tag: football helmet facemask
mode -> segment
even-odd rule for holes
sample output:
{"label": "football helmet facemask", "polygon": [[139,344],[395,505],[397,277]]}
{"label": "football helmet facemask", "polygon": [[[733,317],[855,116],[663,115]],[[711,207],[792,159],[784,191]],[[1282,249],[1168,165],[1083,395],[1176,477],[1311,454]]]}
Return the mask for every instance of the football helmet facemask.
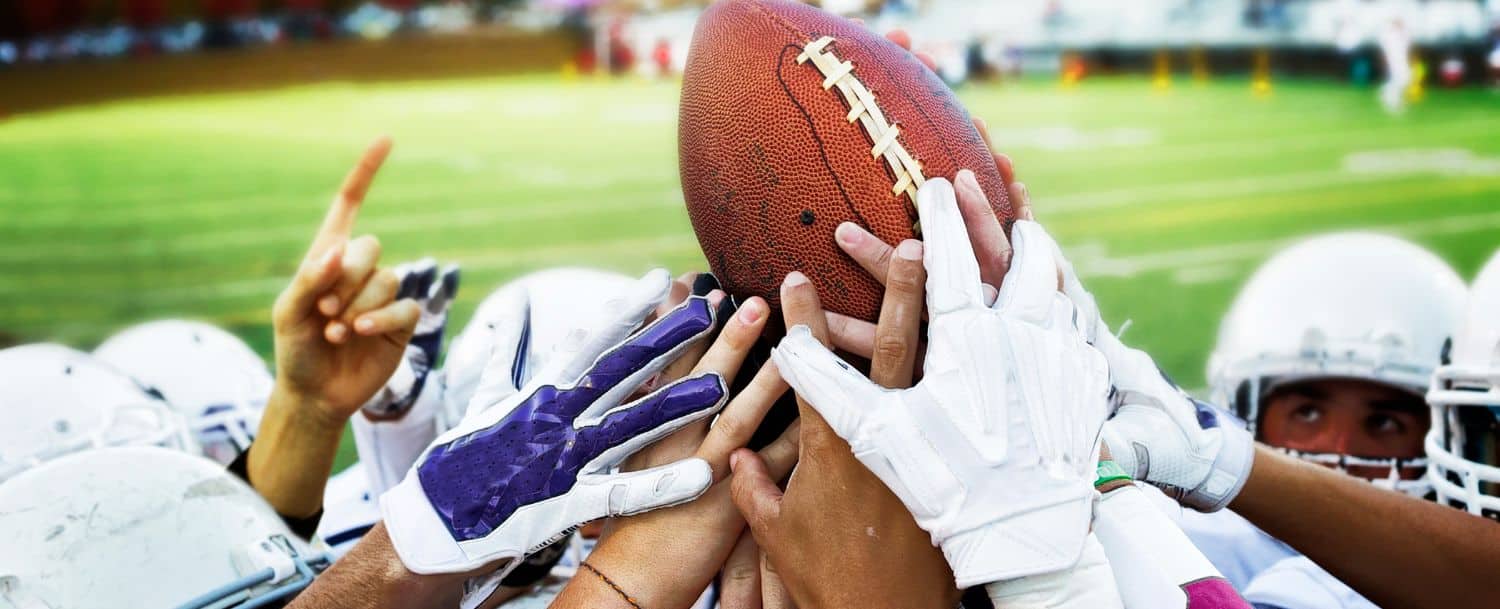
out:
{"label": "football helmet facemask", "polygon": [[1465,509],[1472,513],[1500,519],[1500,315],[1500,252],[1487,263],[1474,281],[1466,316],[1454,337],[1444,365],[1437,370],[1427,397],[1431,408],[1432,426],[1426,438],[1426,449],[1430,464],[1427,476],[1438,502]]}

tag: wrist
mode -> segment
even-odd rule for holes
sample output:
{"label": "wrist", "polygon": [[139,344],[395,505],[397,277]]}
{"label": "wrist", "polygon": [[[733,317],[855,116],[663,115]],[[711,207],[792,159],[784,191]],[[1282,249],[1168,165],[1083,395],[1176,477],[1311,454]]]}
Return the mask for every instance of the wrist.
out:
{"label": "wrist", "polygon": [[1115,462],[1111,460],[1101,460],[1098,464],[1096,470],[1096,479],[1094,483],[1095,490],[1103,494],[1124,487],[1132,485],[1133,479]]}
{"label": "wrist", "polygon": [[[650,560],[641,560],[641,554],[631,552],[631,548],[639,549],[647,546],[632,543],[638,532],[627,528],[614,529],[600,541],[586,562],[609,578],[614,586],[605,586],[601,578],[582,567],[575,577],[589,579],[605,589],[616,588],[620,594],[614,595],[617,600],[627,595],[643,607],[687,606],[692,599],[679,603],[672,600],[678,596],[689,596],[689,582],[680,577],[653,572],[651,565],[660,565],[678,569],[696,564],[692,561],[676,560],[662,555],[672,553],[653,543]],[[653,540],[659,544],[669,537],[658,537]],[[691,597],[696,598],[702,590],[691,591]]]}
{"label": "wrist", "polygon": [[329,436],[341,436],[349,417],[341,414],[325,399],[320,396],[290,388],[278,379],[268,399],[263,420],[274,420],[283,423],[300,433]]}
{"label": "wrist", "polygon": [[274,388],[246,460],[247,481],[282,515],[297,518],[311,517],[322,507],[323,493],[343,431],[343,421],[328,418],[322,409],[307,399],[293,395],[281,388]]}

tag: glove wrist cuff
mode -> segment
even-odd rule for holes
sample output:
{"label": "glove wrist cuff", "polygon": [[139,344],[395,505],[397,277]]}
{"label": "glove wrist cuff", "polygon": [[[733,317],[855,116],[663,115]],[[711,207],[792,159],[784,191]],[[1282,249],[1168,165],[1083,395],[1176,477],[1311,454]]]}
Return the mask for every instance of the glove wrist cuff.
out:
{"label": "glove wrist cuff", "polygon": [[1234,425],[1220,426],[1221,445],[1212,465],[1208,477],[1184,497],[1184,503],[1200,511],[1207,512],[1217,511],[1228,505],[1243,488],[1249,477],[1254,458],[1253,441],[1248,430]]}
{"label": "glove wrist cuff", "polygon": [[[453,538],[428,500],[417,476],[409,474],[403,481],[380,497],[382,515],[391,543],[402,563],[413,573],[425,575],[464,572],[481,566],[490,560],[476,561],[467,554]],[[524,551],[507,552],[497,551],[490,554],[491,559],[520,558]],[[501,569],[501,577],[517,564],[518,560],[509,560]]]}
{"label": "glove wrist cuff", "polygon": [[1077,562],[1089,531],[1094,503],[1098,495],[1085,482],[1081,493],[1060,503],[1021,513],[943,539],[939,545],[953,570],[958,587],[963,588],[1068,569]]}

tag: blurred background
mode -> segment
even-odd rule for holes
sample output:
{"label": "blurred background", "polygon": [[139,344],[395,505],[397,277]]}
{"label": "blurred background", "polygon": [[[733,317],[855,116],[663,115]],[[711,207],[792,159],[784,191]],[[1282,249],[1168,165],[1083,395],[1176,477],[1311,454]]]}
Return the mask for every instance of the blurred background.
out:
{"label": "blurred background", "polygon": [[[0,345],[50,339],[86,349],[128,324],[164,317],[198,318],[224,326],[270,357],[269,308],[299,260],[341,177],[372,137],[390,133],[397,145],[367,200],[357,231],[378,234],[390,264],[427,255],[462,264],[465,273],[450,337],[490,289],[523,272],[558,265],[587,265],[634,273],[662,264],[680,272],[705,266],[681,203],[676,156],[677,82],[703,2],[578,0],[0,0]],[[1199,387],[1220,317],[1243,279],[1272,252],[1306,235],[1351,227],[1403,235],[1435,250],[1469,278],[1500,241],[1500,0],[888,0],[826,0],[824,9],[864,19],[875,30],[905,27],[974,114],[988,121],[996,146],[1013,157],[1043,222],[1057,235],[1114,322],[1132,320],[1128,336],[1188,387]]]}

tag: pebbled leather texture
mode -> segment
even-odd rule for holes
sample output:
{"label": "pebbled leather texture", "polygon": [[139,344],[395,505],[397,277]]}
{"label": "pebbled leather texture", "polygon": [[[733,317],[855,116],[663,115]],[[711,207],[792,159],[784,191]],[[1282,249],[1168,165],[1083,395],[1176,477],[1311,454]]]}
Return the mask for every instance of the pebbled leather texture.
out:
{"label": "pebbled leather texture", "polygon": [[854,66],[852,74],[874,93],[880,111],[900,129],[898,140],[922,166],[924,176],[952,179],[960,169],[972,169],[1007,231],[1014,216],[993,158],[962,105],[944,83],[911,54],[860,25],[803,4],[780,0],[729,0],[712,4],[698,20],[685,72],[680,105],[679,142],[681,180],[691,221],[709,264],[727,292],[738,297],[761,296],[777,307],[779,283],[792,270],[802,271],[814,282],[826,307],[838,312],[875,322],[883,292],[880,285],[838,248],[833,235],[840,222],[854,221],[891,245],[914,236],[915,208],[906,195],[891,192],[896,180],[883,160],[871,156],[872,140],[857,122],[848,121],[849,107],[837,89],[823,89],[824,74],[811,64],[795,61],[805,45],[825,35],[836,39],[826,49]]}

